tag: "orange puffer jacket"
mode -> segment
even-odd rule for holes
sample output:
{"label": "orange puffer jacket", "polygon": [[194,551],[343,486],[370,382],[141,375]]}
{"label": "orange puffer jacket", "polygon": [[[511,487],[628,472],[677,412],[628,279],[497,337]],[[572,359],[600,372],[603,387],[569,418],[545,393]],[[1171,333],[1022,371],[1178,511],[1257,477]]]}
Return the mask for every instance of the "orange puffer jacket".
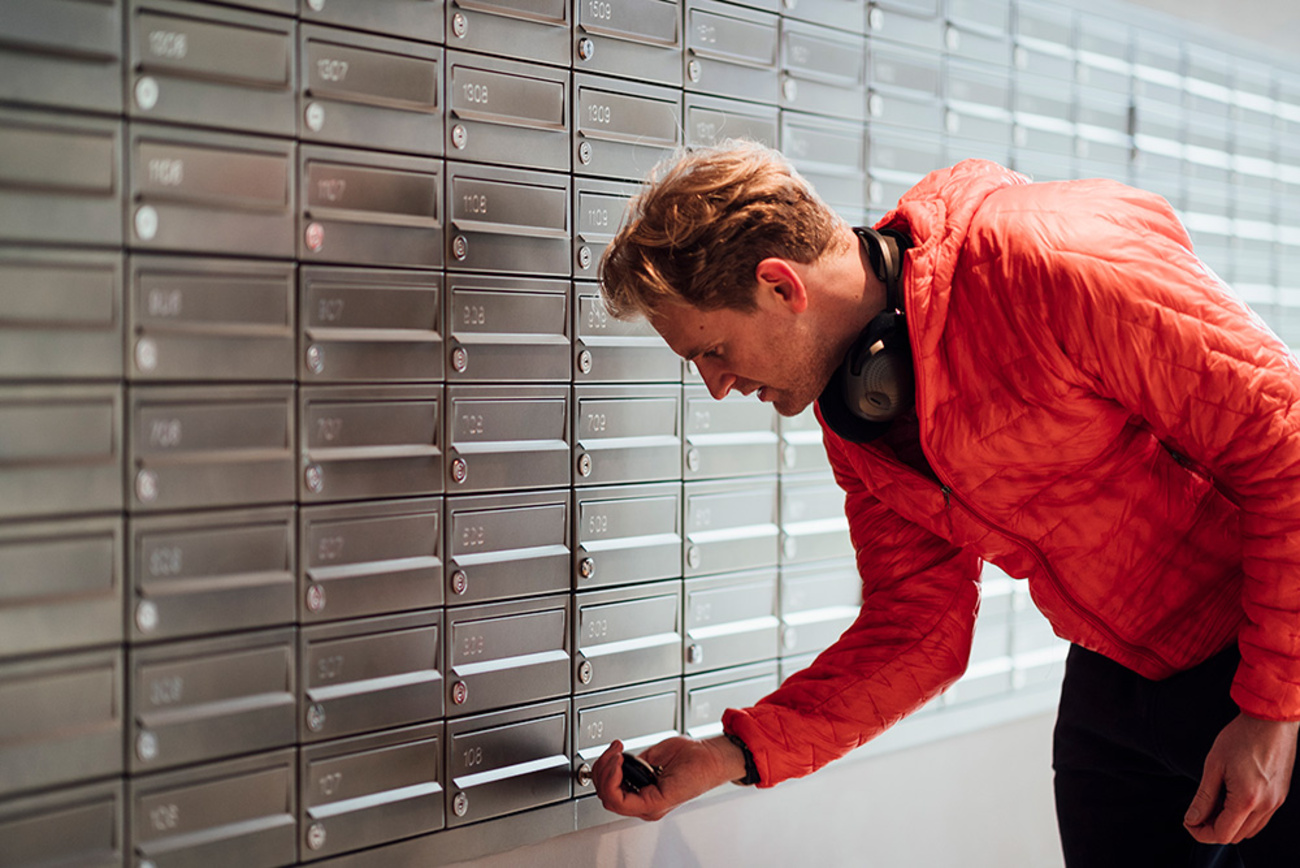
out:
{"label": "orange puffer jacket", "polygon": [[1237,640],[1243,657],[1231,694],[1243,711],[1265,719],[1300,720],[1300,366],[1282,343],[1190,253],[1191,242],[1165,200],[1106,180],[1037,184],[989,162],[968,161],[926,177],[881,223],[908,231],[917,246],[908,253],[903,287],[917,381],[917,412],[923,449],[939,483],[910,468],[879,443],[857,446],[826,431],[825,442],[846,503],[865,599],[861,614],[839,641],[754,708],[726,711],[723,726],[750,746],[764,786],[808,773],[883,731],[955,681],[967,665],[982,558],[1027,581],[1033,598],[1059,635],[1157,680],[1194,665]]}

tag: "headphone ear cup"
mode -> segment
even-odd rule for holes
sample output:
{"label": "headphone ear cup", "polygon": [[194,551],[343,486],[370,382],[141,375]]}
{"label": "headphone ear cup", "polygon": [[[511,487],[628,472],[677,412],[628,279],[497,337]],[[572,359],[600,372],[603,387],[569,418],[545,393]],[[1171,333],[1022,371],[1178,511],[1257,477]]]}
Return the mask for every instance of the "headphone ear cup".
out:
{"label": "headphone ear cup", "polygon": [[845,400],[853,414],[872,422],[888,422],[898,417],[911,402],[914,391],[914,379],[910,361],[895,349],[883,346],[863,360],[859,369],[844,378]]}

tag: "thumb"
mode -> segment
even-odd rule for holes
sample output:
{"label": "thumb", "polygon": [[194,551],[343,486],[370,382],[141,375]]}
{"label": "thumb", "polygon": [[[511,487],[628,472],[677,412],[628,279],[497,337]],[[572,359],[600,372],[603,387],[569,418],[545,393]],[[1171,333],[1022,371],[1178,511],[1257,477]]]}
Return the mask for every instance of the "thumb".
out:
{"label": "thumb", "polygon": [[1184,822],[1189,826],[1195,826],[1200,825],[1208,820],[1219,796],[1222,784],[1222,776],[1207,767],[1198,789],[1184,818]]}

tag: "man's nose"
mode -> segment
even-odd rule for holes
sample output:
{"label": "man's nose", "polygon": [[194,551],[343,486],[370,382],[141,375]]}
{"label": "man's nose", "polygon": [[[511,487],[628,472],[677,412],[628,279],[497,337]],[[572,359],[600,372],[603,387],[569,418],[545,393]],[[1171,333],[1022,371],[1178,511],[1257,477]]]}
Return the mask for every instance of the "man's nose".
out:
{"label": "man's nose", "polygon": [[735,386],[737,379],[735,375],[715,368],[707,364],[701,365],[697,362],[697,369],[701,375],[713,399],[721,400],[726,397]]}

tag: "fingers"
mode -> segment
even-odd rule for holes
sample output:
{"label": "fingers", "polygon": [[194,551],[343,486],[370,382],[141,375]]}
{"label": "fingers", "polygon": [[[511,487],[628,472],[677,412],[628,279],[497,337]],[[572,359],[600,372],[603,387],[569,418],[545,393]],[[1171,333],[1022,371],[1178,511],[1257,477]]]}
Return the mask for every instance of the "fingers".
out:
{"label": "fingers", "polygon": [[646,787],[636,794],[623,788],[622,760],[624,745],[616,739],[593,764],[592,779],[603,806],[612,813],[648,820],[658,820],[668,813],[669,807],[664,806],[664,801],[656,786]]}

